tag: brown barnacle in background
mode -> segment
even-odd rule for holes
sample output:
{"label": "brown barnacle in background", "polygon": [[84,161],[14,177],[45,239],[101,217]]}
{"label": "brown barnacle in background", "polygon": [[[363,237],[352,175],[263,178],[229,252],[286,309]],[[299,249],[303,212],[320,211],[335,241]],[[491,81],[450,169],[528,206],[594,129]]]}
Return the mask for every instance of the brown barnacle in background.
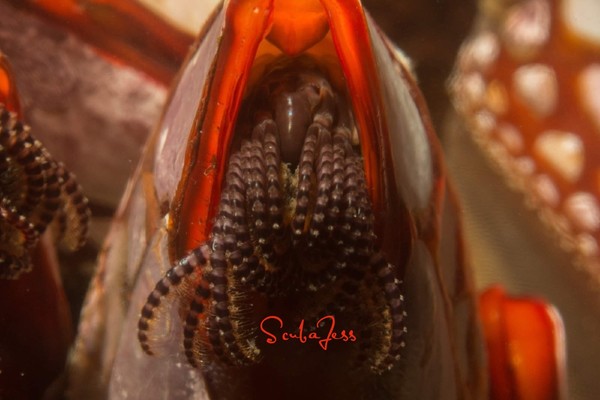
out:
{"label": "brown barnacle in background", "polygon": [[18,120],[15,114],[8,111],[4,105],[0,103],[0,273],[2,279],[15,279],[32,268],[31,252],[44,232],[50,227],[55,239],[72,251],[79,249],[85,242],[90,214],[87,200],[73,174],[68,171],[62,163],[55,161],[43,145],[31,135],[28,127]]}
{"label": "brown barnacle in background", "polygon": [[600,123],[598,88],[600,65],[600,34],[591,16],[599,14],[595,1],[566,1],[528,0],[506,4],[502,8],[482,7],[483,15],[478,32],[471,37],[462,48],[451,84],[455,106],[467,123],[476,141],[505,177],[509,184],[525,194],[529,203],[539,214],[544,223],[559,236],[561,246],[575,255],[576,263],[583,266],[594,275],[600,263],[600,204],[598,200],[600,168]]}
{"label": "brown barnacle in background", "polygon": [[597,370],[600,365],[600,350],[596,341],[600,311],[600,199],[600,24],[600,3],[596,0],[481,0],[479,17],[473,32],[460,50],[450,85],[452,99],[459,118],[449,121],[446,139],[446,153],[464,206],[467,236],[479,286],[484,286],[499,279],[513,292],[536,293],[554,304],[564,318],[570,399],[598,398]]}

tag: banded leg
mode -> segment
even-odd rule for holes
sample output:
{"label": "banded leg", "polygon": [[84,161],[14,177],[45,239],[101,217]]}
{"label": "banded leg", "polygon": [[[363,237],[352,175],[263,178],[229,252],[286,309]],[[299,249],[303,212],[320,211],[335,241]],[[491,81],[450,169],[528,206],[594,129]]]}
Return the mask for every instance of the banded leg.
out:
{"label": "banded leg", "polygon": [[70,172],[60,163],[58,165],[58,174],[62,181],[61,200],[64,205],[61,209],[60,213],[63,217],[65,226],[62,230],[61,240],[67,248],[74,251],[82,247],[87,238],[90,215],[88,200],[83,194],[81,186],[77,182],[74,175]]}
{"label": "banded leg", "polygon": [[390,369],[397,361],[400,357],[402,349],[405,346],[404,339],[406,332],[405,320],[406,316],[404,309],[404,299],[400,290],[401,283],[396,277],[394,266],[388,263],[381,254],[377,253],[371,259],[371,269],[376,277],[380,292],[383,296],[387,317],[383,321],[389,334],[386,346],[388,350],[373,367],[374,370],[384,371]]}
{"label": "banded leg", "polygon": [[[42,158],[41,144],[29,136],[29,129],[21,124],[10,114],[6,110],[2,111],[0,104],[0,119],[2,123],[0,133],[0,146],[2,150],[2,157],[5,161],[9,159],[15,161],[2,167],[2,171],[12,170],[13,180],[12,184],[3,180],[3,194],[11,199],[11,203],[19,209],[21,213],[27,214],[42,201],[44,178],[38,161]],[[19,174],[15,169],[21,170]],[[9,186],[8,190],[4,189]]]}
{"label": "banded leg", "polygon": [[44,156],[41,162],[41,167],[45,181],[43,197],[43,201],[34,209],[29,217],[32,221],[40,234],[44,232],[48,226],[55,218],[62,205],[60,197],[62,180],[58,173],[58,164],[52,159],[47,151],[43,151]]}
{"label": "banded leg", "polygon": [[267,217],[266,192],[265,186],[266,176],[266,169],[264,163],[264,156],[261,145],[257,140],[252,140],[245,149],[248,156],[247,158],[249,182],[247,189],[246,195],[248,206],[249,221],[251,221],[251,228],[256,238],[257,246],[268,259],[270,255],[267,242],[268,229],[266,221]]}
{"label": "banded leg", "polygon": [[230,282],[227,275],[227,262],[220,252],[213,252],[210,259],[211,269],[207,274],[206,278],[210,285],[212,298],[210,304],[210,313],[207,322],[208,339],[214,353],[223,363],[233,365],[245,365],[252,362],[252,355],[238,339],[236,335],[235,329],[232,324],[232,320],[230,308],[231,304],[230,287]]}
{"label": "banded leg", "polygon": [[[260,178],[261,187],[264,188],[265,197],[262,202],[265,208],[265,217],[262,234],[257,238],[262,255],[267,263],[276,268],[276,260],[277,252],[276,248],[281,240],[284,225],[283,216],[283,208],[281,191],[280,174],[281,164],[279,150],[279,143],[277,139],[277,127],[274,120],[266,118],[257,125],[253,132],[253,140],[260,149],[260,153],[257,152],[262,158],[261,166],[264,171],[264,179]],[[258,179],[255,176],[254,181]]]}
{"label": "banded leg", "polygon": [[206,318],[206,309],[210,295],[210,291],[206,283],[200,280],[194,290],[185,319],[183,332],[184,336],[184,350],[186,358],[193,367],[197,367],[201,364],[204,357],[206,345],[203,340],[203,335],[199,328],[199,323]]}
{"label": "banded leg", "polygon": [[14,206],[33,223],[39,235],[43,233],[48,225],[54,218],[60,205],[58,198],[60,183],[55,163],[46,149],[37,141],[32,138],[29,132],[29,128],[25,126],[19,121],[0,104],[0,146],[12,161],[13,181],[17,168],[22,172],[18,179],[22,182],[12,190],[19,190],[14,193],[3,193],[4,199],[10,199]]}
{"label": "banded leg", "polygon": [[[341,219],[343,207],[343,197],[345,182],[345,171],[347,148],[347,144],[349,140],[349,136],[345,135],[345,132],[336,127],[333,138],[333,158],[332,189],[327,209],[326,220],[327,229],[330,236],[329,246],[337,247],[341,233]],[[343,269],[346,261],[338,257],[335,267],[338,270]]]}
{"label": "banded leg", "polygon": [[[41,143],[32,137],[28,128],[19,121],[0,104],[0,191],[4,216],[4,224],[8,224],[3,230],[5,239],[0,245],[0,251],[3,255],[3,271],[11,270],[11,273],[1,273],[2,277],[14,278],[30,268],[28,252],[50,225],[54,224],[55,232],[59,238],[64,236],[70,250],[77,250],[85,242],[89,215],[87,200],[83,195],[73,176],[60,164],[55,161]],[[11,259],[14,266],[7,265]],[[9,231],[15,234],[10,236]],[[30,232],[32,226],[34,233]]]}
{"label": "banded leg", "polygon": [[150,345],[152,330],[153,326],[157,319],[157,314],[166,297],[173,293],[174,289],[183,284],[187,283],[193,274],[206,265],[209,251],[208,246],[202,245],[193,251],[170,269],[166,273],[158,282],[155,287],[149,295],[142,309],[138,324],[138,339],[144,352],[151,355],[153,352]]}
{"label": "banded leg", "polygon": [[[212,251],[206,277],[211,292],[210,315],[207,322],[208,338],[214,352],[218,355],[222,362],[237,365],[243,365],[255,362],[257,352],[242,339],[243,332],[239,329],[240,321],[248,317],[244,312],[243,297],[238,290],[239,283],[235,279],[232,273],[233,268],[229,256],[235,249],[237,242],[235,225],[227,215],[222,205],[218,214],[212,231],[212,235],[210,240]],[[228,187],[223,193],[221,204],[231,206]],[[232,320],[236,320],[235,327]]]}
{"label": "banded leg", "polygon": [[311,210],[311,194],[312,180],[314,177],[314,164],[317,141],[318,134],[320,126],[317,124],[312,124],[308,129],[301,156],[298,168],[298,181],[295,210],[291,225],[292,229],[292,234],[298,239],[302,236],[305,231],[305,226]]}
{"label": "banded leg", "polygon": [[283,209],[280,176],[280,171],[281,165],[278,140],[275,132],[271,130],[266,130],[264,138],[264,146],[265,162],[267,170],[267,190],[269,221],[272,232],[272,236],[275,240],[279,240],[282,234],[284,225],[283,216]]}
{"label": "banded leg", "polygon": [[318,156],[316,162],[316,196],[314,209],[310,224],[308,245],[311,247],[318,244],[322,249],[326,243],[326,211],[331,195],[333,167],[333,154],[330,131],[323,127],[319,131],[317,147],[318,149]]}

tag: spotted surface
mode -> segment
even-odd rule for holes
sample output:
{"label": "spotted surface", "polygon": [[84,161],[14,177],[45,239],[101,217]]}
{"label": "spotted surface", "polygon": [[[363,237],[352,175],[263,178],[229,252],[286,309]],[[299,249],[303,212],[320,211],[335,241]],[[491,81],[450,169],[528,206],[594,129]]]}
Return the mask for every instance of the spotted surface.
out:
{"label": "spotted surface", "polygon": [[600,194],[598,179],[600,168],[600,133],[598,121],[598,63],[600,56],[598,45],[590,42],[590,36],[581,36],[555,0],[528,0],[515,3],[503,12],[486,16],[482,23],[483,29],[467,41],[460,53],[456,71],[451,82],[456,107],[468,122],[477,141],[504,173],[511,185],[526,194],[529,202],[543,215],[543,220],[559,235],[561,245],[576,254],[577,264],[586,266],[595,277],[600,276],[595,272],[600,265],[600,254],[597,249],[600,236],[596,226],[595,200]]}

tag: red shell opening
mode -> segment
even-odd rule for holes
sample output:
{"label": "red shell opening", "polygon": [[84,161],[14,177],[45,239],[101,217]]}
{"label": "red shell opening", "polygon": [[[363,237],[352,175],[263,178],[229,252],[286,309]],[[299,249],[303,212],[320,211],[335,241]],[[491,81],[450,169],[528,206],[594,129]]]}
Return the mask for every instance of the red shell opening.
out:
{"label": "red shell opening", "polygon": [[[205,91],[206,110],[198,123],[200,138],[193,137],[186,156],[186,164],[192,166],[180,184],[175,203],[181,207],[173,220],[178,226],[172,226],[175,242],[175,256],[180,257],[207,239],[216,213],[238,111],[247,86],[252,82],[253,67],[264,52],[273,51],[274,46],[263,39],[267,38],[277,43],[283,41],[286,31],[281,29],[282,21],[298,19],[298,27],[316,22],[318,34],[293,38],[292,53],[299,48],[313,44],[308,51],[324,59],[335,58],[336,67],[341,69],[340,81],[344,81],[351,100],[356,123],[358,127],[367,182],[376,217],[375,230],[382,249],[395,261],[403,249],[398,242],[400,221],[406,221],[406,211],[395,184],[394,171],[381,167],[391,158],[388,133],[384,121],[380,87],[366,19],[358,0],[320,0],[321,11],[316,1],[308,2],[298,18],[290,13],[298,12],[299,4],[282,6],[278,0],[237,0],[229,2],[224,30],[214,67],[214,74]],[[323,30],[321,18],[325,14],[327,18],[327,28],[331,33],[314,43]]]}

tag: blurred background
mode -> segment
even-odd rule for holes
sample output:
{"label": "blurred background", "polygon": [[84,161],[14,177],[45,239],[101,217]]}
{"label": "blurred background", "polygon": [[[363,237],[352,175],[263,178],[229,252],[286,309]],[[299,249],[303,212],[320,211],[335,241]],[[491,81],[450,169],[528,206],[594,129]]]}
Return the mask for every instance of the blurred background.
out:
{"label": "blurred background", "polygon": [[[451,104],[449,82],[462,43],[485,28],[502,35],[498,27],[514,5],[533,3],[528,0],[483,0],[479,6],[475,0],[364,0],[364,5],[383,30],[412,60],[419,85],[427,101],[433,123],[444,147],[450,176],[461,204],[469,255],[478,287],[482,289],[493,283],[500,282],[516,295],[533,295],[554,304],[563,316],[567,337],[568,359],[568,378],[572,399],[600,399],[600,388],[596,376],[600,366],[600,345],[596,335],[600,330],[600,281],[596,272],[576,261],[573,252],[563,248],[556,236],[539,218],[539,210],[526,202],[527,194],[510,189],[508,180],[475,141],[464,115],[457,115]],[[65,285],[72,301],[75,321],[103,238],[128,178],[135,169],[144,141],[158,117],[167,92],[164,86],[142,74],[97,56],[82,40],[16,6],[18,1],[0,0],[0,48],[12,63],[28,121],[56,158],[64,161],[78,176],[90,199],[94,215],[91,240],[81,253],[70,255],[61,254],[64,264],[72,265],[65,274]],[[139,0],[191,35],[195,35],[216,0]],[[578,2],[574,0],[548,1],[552,8],[551,18],[558,18],[562,4]],[[587,43],[585,49],[595,56],[599,54],[598,46]],[[566,40],[560,51],[567,51],[578,42]]]}

